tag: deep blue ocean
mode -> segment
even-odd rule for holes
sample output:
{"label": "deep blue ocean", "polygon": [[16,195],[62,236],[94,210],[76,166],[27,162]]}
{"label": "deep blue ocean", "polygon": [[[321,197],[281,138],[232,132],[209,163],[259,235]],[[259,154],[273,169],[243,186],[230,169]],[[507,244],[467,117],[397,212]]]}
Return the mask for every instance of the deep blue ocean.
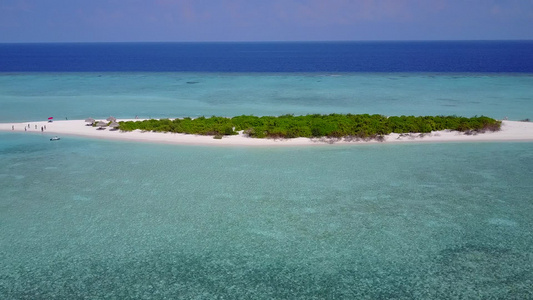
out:
{"label": "deep blue ocean", "polygon": [[533,72],[533,41],[435,41],[385,42],[275,42],[221,43],[65,43],[43,44],[0,44],[0,72],[246,72],[448,72],[458,73],[511,72]]}
{"label": "deep blue ocean", "polygon": [[[49,133],[31,130],[0,132],[0,299],[438,299],[533,299],[533,142],[443,143],[324,145],[305,147],[216,147],[125,142],[66,136],[52,143]],[[0,122],[9,123],[88,118],[173,118],[178,117],[331,113],[363,113],[391,115],[485,115],[499,119],[520,120],[533,117],[533,41],[444,41],[432,42],[189,43],[39,44],[0,44]]]}

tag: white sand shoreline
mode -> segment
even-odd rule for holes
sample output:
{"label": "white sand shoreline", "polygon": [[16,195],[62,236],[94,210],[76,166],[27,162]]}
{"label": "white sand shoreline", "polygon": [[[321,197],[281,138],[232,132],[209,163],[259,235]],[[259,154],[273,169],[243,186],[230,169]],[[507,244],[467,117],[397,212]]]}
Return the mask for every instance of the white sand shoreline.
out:
{"label": "white sand shoreline", "polygon": [[[100,130],[91,126],[87,126],[84,120],[63,120],[49,123],[45,121],[17,123],[0,123],[0,131],[11,132],[18,132],[41,133],[52,136],[56,135],[60,137],[69,136],[76,136],[103,139],[170,144],[190,145],[235,146],[291,146],[322,145],[330,143],[333,140],[323,139],[296,138],[292,139],[263,139],[251,138],[242,135],[226,136],[221,139],[215,139],[211,136],[205,136],[171,133],[143,132],[138,130],[131,132],[114,131],[107,128]],[[334,145],[356,145],[381,143],[385,144],[394,143],[426,143],[431,142],[435,143],[448,142],[490,142],[533,141],[533,122],[507,121],[502,121],[502,129],[497,132],[487,132],[482,134],[468,135],[453,131],[446,131],[432,132],[421,137],[417,134],[409,136],[401,136],[397,133],[386,136],[384,142],[373,141],[347,141],[343,140],[335,141]],[[46,130],[41,131],[41,127],[46,126]],[[117,121],[130,121],[125,119]]]}

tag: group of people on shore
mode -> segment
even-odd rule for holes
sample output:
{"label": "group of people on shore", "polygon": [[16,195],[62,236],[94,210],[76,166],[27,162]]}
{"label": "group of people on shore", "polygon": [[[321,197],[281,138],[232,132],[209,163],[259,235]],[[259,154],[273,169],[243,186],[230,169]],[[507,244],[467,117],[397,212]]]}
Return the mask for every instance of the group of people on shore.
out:
{"label": "group of people on shore", "polygon": [[[26,131],[31,130],[31,124],[26,125],[28,126],[24,126],[24,130]],[[46,125],[42,126],[41,127],[41,132],[45,132],[43,131],[46,130]],[[36,130],[38,130],[38,125],[34,124],[36,125],[34,125]],[[15,126],[13,124],[12,126],[12,130],[15,130]]]}

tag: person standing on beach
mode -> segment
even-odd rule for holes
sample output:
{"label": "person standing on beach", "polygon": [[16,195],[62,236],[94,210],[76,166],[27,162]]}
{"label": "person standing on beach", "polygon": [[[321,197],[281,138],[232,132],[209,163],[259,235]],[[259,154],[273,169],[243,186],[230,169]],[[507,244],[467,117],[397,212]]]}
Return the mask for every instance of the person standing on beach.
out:
{"label": "person standing on beach", "polygon": [[14,125],[12,125],[12,130],[14,130]]}
{"label": "person standing on beach", "polygon": [[43,126],[42,128],[41,126],[41,132],[45,131],[44,130]]}

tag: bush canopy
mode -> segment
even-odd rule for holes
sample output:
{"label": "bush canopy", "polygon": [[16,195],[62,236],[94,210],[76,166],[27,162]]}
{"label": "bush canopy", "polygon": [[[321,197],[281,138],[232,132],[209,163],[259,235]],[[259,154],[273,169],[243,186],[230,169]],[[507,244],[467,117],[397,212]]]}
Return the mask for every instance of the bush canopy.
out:
{"label": "bush canopy", "polygon": [[500,129],[502,122],[485,116],[467,118],[455,116],[393,116],[389,117],[381,115],[357,114],[331,114],[327,115],[313,114],[302,116],[287,115],[277,116],[261,116],[243,115],[230,118],[213,116],[209,117],[167,119],[119,122],[119,129],[123,131],[131,131],[136,130],[160,132],[167,132],[215,136],[236,135],[241,130],[250,137],[259,138],[295,138],[299,137],[316,138],[324,137],[333,138],[351,137],[364,139],[381,137],[391,133],[428,133],[433,131],[450,130],[470,133],[475,132],[496,131]]}

